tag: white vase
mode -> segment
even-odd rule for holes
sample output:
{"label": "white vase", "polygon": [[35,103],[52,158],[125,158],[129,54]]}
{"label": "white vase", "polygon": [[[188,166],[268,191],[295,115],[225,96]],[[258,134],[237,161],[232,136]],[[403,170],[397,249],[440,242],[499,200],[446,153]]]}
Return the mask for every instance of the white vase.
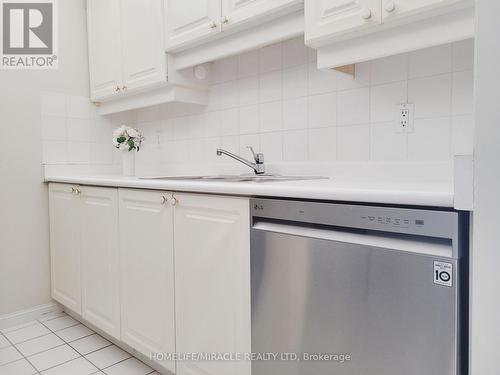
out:
{"label": "white vase", "polygon": [[135,151],[124,151],[123,153],[122,162],[122,166],[123,176],[130,177],[135,175]]}

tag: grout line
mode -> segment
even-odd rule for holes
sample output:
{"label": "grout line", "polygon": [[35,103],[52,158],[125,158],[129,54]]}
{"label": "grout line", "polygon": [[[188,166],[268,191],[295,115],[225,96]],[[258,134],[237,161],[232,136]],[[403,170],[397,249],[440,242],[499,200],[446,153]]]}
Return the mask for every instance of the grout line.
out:
{"label": "grout line", "polygon": [[[82,357],[83,358],[97,368],[100,368],[89,360],[86,356],[96,352],[112,346],[116,346],[111,342],[107,345],[103,347],[90,352],[84,355],[74,348],[71,344],[81,339],[92,336],[92,335],[96,335],[102,338],[104,338],[96,332],[95,332],[84,324],[79,321],[77,325],[80,324],[91,330],[93,333],[70,342],[66,342],[66,341],[56,333],[62,330],[53,331],[48,327],[46,326],[49,330],[64,342],[64,344],[57,346],[59,347],[65,345],[69,346],[72,349],[80,356],[68,361],[64,362],[56,366],[50,367],[52,368]],[[143,362],[138,358],[134,356],[130,353],[117,346],[120,349],[129,355],[129,357],[104,368],[100,369],[96,373],[103,370],[129,359],[134,358],[145,364],[147,366],[151,368],[150,366]],[[66,328],[70,328],[76,326],[74,325]],[[147,374],[150,374],[155,371],[153,368],[153,371]],[[45,326],[42,322],[38,322],[41,324]],[[46,369],[42,371],[46,371]]]}
{"label": "grout line", "polygon": [[35,369],[36,373],[36,374],[40,374],[39,370],[35,367],[31,361],[13,344],[11,340],[9,340],[6,336],[1,333],[0,334],[0,335],[4,336],[4,337],[11,345],[21,356],[22,358],[15,361],[12,361],[4,364],[4,365],[19,361],[23,359],[25,360]]}

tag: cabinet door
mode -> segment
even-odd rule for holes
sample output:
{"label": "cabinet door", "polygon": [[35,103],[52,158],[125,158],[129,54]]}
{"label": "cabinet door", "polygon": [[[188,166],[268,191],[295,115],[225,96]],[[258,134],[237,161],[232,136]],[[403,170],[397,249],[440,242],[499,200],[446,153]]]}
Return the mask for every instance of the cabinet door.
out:
{"label": "cabinet door", "polygon": [[[173,209],[163,197],[162,192],[119,189],[120,253],[121,311],[122,341],[148,357],[154,353],[175,353],[174,294],[173,216]],[[169,370],[175,373],[175,366],[174,362],[162,363]]]}
{"label": "cabinet door", "polygon": [[80,254],[81,235],[80,237],[80,198],[75,192],[75,187],[71,185],[61,184],[50,184],[49,189],[50,219],[50,241],[51,263],[51,281],[52,297],[66,307],[78,314],[81,314]]}
{"label": "cabinet door", "polygon": [[166,82],[166,57],[164,49],[163,6],[163,0],[120,0],[121,27],[121,34],[123,69],[123,85],[125,91],[130,91],[159,84]]}
{"label": "cabinet door", "polygon": [[428,11],[437,10],[453,5],[468,4],[472,5],[475,1],[471,0],[421,0],[417,1],[413,0],[382,0],[382,7],[383,21],[386,22],[404,17],[413,15]]}
{"label": "cabinet door", "polygon": [[[249,199],[189,194],[176,194],[178,201],[174,212],[175,246],[176,327],[177,353],[202,353],[223,352],[235,353],[250,352],[251,347],[250,314],[250,287],[249,210]],[[250,362],[213,361],[211,362],[177,362],[177,375],[250,375]]]}
{"label": "cabinet door", "polygon": [[91,97],[92,101],[106,98],[117,95],[117,88],[121,86],[121,77],[122,73],[119,12],[119,0],[87,0],[88,45],[89,52],[90,85]]}
{"label": "cabinet door", "polygon": [[258,24],[270,20],[270,17],[274,17],[288,13],[303,7],[303,0],[222,0],[222,25],[223,29],[250,24]]}
{"label": "cabinet door", "polygon": [[110,188],[81,187],[81,219],[82,259],[82,317],[115,338],[120,339],[120,316],[119,283],[118,190]]}
{"label": "cabinet door", "polygon": [[324,0],[320,1],[312,0],[305,0],[305,32],[306,42],[311,43],[320,43],[324,40],[339,38],[345,34],[363,30],[381,24],[381,0]]}
{"label": "cabinet door", "polygon": [[166,48],[167,52],[176,50],[180,50],[194,45],[202,40],[213,36],[221,31],[220,21],[221,13],[221,5],[220,0],[165,0],[166,38]]}

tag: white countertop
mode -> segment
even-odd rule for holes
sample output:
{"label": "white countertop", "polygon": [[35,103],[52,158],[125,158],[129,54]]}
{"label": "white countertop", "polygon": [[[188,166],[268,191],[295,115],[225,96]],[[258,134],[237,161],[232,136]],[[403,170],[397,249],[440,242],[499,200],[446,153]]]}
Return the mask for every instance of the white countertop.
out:
{"label": "white countertop", "polygon": [[387,180],[381,181],[359,181],[337,180],[333,178],[326,180],[312,180],[273,182],[220,182],[189,180],[174,181],[147,179],[106,175],[83,176],[58,175],[46,175],[45,180],[49,182],[54,182],[98,186],[137,188],[172,191],[206,193],[232,195],[292,198],[376,203],[386,204],[430,206],[441,207],[454,207],[454,191],[452,183],[438,182],[394,181]]}

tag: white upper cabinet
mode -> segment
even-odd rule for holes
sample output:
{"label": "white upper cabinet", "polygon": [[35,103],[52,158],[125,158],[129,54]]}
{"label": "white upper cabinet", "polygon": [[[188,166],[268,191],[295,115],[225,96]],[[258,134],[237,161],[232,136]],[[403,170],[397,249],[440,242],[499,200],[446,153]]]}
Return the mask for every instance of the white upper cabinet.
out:
{"label": "white upper cabinet", "polygon": [[153,86],[166,83],[166,57],[164,53],[163,20],[163,0],[87,0],[87,11],[88,25],[91,99],[95,101],[116,98],[128,93]]}
{"label": "white upper cabinet", "polygon": [[219,32],[221,25],[220,21],[221,13],[221,5],[220,0],[165,0],[166,46],[167,51],[190,46],[207,38]]}
{"label": "white upper cabinet", "polygon": [[411,0],[382,0],[382,11],[384,22],[418,14],[424,12],[455,5],[465,4],[464,5],[472,4],[474,0],[417,0],[419,1]]}
{"label": "white upper cabinet", "polygon": [[295,9],[300,9],[303,5],[303,0],[222,0],[222,16],[221,21],[223,30],[239,26],[242,26],[248,23],[261,22],[266,21],[269,16],[275,17],[294,10]]}
{"label": "white upper cabinet", "polygon": [[122,76],[120,29],[120,21],[117,15],[119,12],[119,0],[88,0],[87,9],[89,56],[91,95],[94,100],[114,95],[121,84]]}
{"label": "white upper cabinet", "polygon": [[166,56],[164,52],[163,23],[163,6],[161,1],[157,0],[121,0],[121,33],[123,65],[123,76],[122,81],[124,90],[135,90],[160,83],[166,82]]}
{"label": "white upper cabinet", "polygon": [[116,339],[120,339],[119,259],[118,206],[118,190],[111,188],[81,187],[81,204],[80,208],[81,224],[82,304],[82,317]]}
{"label": "white upper cabinet", "polygon": [[[120,239],[121,313],[122,341],[147,357],[155,353],[175,353],[174,281],[173,226],[173,210],[168,199],[169,194],[156,191],[147,191],[120,189],[119,194]],[[175,373],[175,363],[167,362],[162,366]]]}
{"label": "white upper cabinet", "polygon": [[[199,45],[204,42],[228,35],[222,31],[237,31],[241,29],[259,25],[271,20],[275,21],[281,16],[294,11],[299,10],[303,7],[303,0],[173,0],[165,0],[166,22],[166,51],[171,52],[178,52]],[[257,34],[254,38],[260,38]]]}
{"label": "white upper cabinet", "polygon": [[318,41],[326,37],[330,38],[335,37],[339,37],[345,34],[355,32],[381,24],[381,5],[380,0],[305,0],[305,14],[306,30],[305,37],[308,42]]}
{"label": "white upper cabinet", "polygon": [[459,41],[474,37],[475,27],[474,0],[305,0],[305,43],[317,50],[317,69],[330,69],[440,45]]}
{"label": "white upper cabinet", "polygon": [[62,184],[50,184],[49,189],[50,219],[50,241],[51,263],[51,285],[52,297],[59,302],[76,313],[81,314],[80,254],[81,250],[80,217],[79,210],[80,200],[77,192],[78,187]]}
{"label": "white upper cabinet", "polygon": [[[175,193],[178,202],[175,207],[174,220],[176,311],[176,331],[177,353],[210,353],[217,352],[242,353],[251,351],[250,312],[250,273],[249,206],[248,199],[239,198]],[[233,361],[189,362],[177,362],[177,375],[250,375],[250,363]]]}

